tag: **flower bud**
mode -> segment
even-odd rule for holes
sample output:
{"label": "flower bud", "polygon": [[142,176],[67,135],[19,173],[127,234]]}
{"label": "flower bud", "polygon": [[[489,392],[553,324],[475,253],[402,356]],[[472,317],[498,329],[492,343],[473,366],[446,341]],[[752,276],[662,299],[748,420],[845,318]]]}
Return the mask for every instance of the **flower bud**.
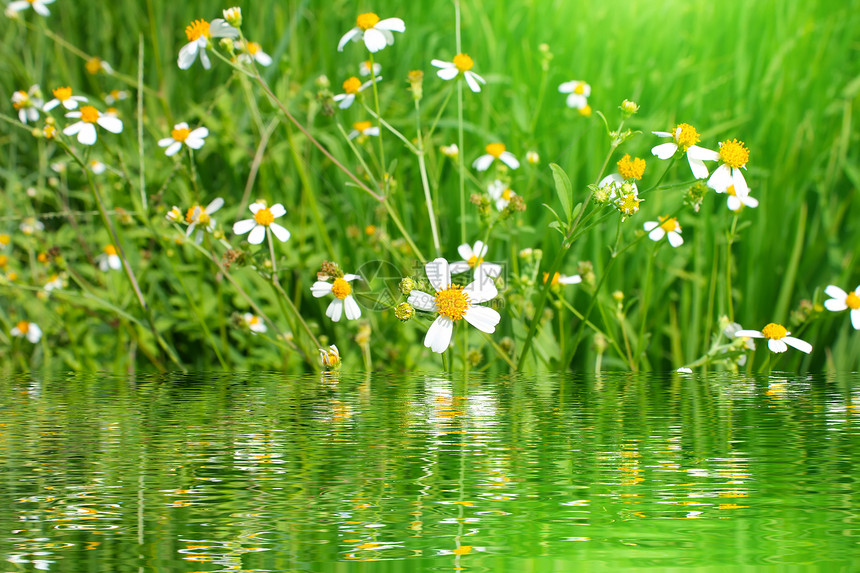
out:
{"label": "flower bud", "polygon": [[336,370],[340,368],[341,364],[341,360],[338,348],[334,345],[330,345],[327,349],[319,348],[321,362],[326,370]]}
{"label": "flower bud", "polygon": [[403,302],[398,305],[395,309],[395,316],[400,320],[404,322],[410,320],[414,315],[414,307],[407,302]]}
{"label": "flower bud", "polygon": [[399,284],[399,288],[402,293],[403,294],[408,296],[411,292],[416,286],[415,282],[412,278],[408,277],[404,277]]}
{"label": "flower bud", "polygon": [[619,108],[622,112],[625,117],[629,117],[637,113],[639,109],[639,105],[632,101],[625,99],[622,103]]}
{"label": "flower bud", "polygon": [[232,26],[238,28],[242,25],[242,15],[240,7],[232,7],[227,9],[223,10],[223,16],[225,21]]}

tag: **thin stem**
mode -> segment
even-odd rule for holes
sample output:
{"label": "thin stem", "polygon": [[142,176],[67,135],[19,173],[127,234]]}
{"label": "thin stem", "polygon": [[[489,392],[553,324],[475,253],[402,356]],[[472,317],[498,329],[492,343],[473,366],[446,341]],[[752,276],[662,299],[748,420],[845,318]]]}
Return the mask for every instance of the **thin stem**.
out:
{"label": "thin stem", "polygon": [[[377,84],[376,75],[374,71],[374,63],[373,52],[369,53],[369,65],[371,73],[371,79],[373,91],[377,122],[380,128],[383,126],[382,124]],[[378,139],[379,152],[380,156],[381,177],[383,194],[387,194],[388,186],[387,167],[385,159],[384,148],[382,135],[380,132]]]}
{"label": "thin stem", "polygon": [[415,103],[417,140],[418,146],[418,157],[420,174],[426,202],[436,256],[441,256],[441,247],[429,182],[426,169],[425,154],[421,125],[420,114],[420,102],[416,98]]}

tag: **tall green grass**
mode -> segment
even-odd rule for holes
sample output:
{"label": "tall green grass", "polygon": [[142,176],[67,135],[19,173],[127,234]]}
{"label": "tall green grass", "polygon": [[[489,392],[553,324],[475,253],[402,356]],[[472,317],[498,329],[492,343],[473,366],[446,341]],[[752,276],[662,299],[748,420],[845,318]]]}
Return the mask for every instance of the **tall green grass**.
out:
{"label": "tall green grass", "polygon": [[[154,145],[178,121],[207,125],[212,134],[195,159],[200,203],[221,195],[228,203],[216,216],[232,241],[229,225],[248,214],[238,211],[256,153],[263,157],[249,197],[284,203],[292,239],[278,248],[281,284],[324,344],[338,343],[349,369],[363,366],[354,323],[332,325],[308,291],[322,260],[335,260],[349,273],[370,261],[386,260],[403,273],[413,272],[414,256],[387,246],[403,237],[380,206],[360,192],[291,125],[253,84],[213,58],[213,69],[178,70],[175,61],[191,19],[218,17],[223,6],[205,2],[148,2],[76,3],[57,0],[48,19],[24,15],[32,27],[4,21],[0,86],[5,95],[39,82],[45,92],[62,84],[93,97],[119,87],[133,94],[118,105],[126,126],[121,137],[103,133],[90,154],[117,168],[120,156],[130,177],[107,176],[98,181],[111,206],[136,212],[142,170],[150,210],[117,227],[153,315],[153,330],[120,274],[103,278],[89,263],[82,243],[95,252],[108,240],[79,170],[73,164],[56,185],[46,165],[63,157],[61,151],[5,121],[0,136],[3,185],[0,231],[15,235],[20,218],[37,213],[63,213],[63,187],[80,232],[63,215],[43,217],[49,229],[39,239],[16,238],[23,280],[1,286],[4,365],[131,369],[172,364],[151,333],[155,329],[186,368],[299,368],[304,362],[285,342],[252,337],[230,322],[231,314],[248,310],[248,303],[210,261],[177,243],[162,217],[171,204],[186,208],[196,199],[187,160],[178,166]],[[492,141],[503,141],[522,161],[527,150],[539,151],[542,164],[517,171],[512,186],[527,199],[528,211],[494,233],[489,257],[507,263],[509,276],[518,268],[517,252],[526,247],[543,249],[545,267],[560,248],[560,236],[546,225],[553,219],[542,203],[559,208],[548,163],[558,163],[570,177],[577,202],[584,200],[610,145],[598,115],[585,118],[566,108],[556,86],[573,78],[592,84],[591,106],[617,125],[619,103],[627,97],[642,106],[626,126],[641,132],[618,149],[608,167],[625,153],[648,159],[645,188],[666,168],[648,150],[661,141],[649,133],[686,122],[698,127],[706,148],[726,139],[739,138],[752,150],[746,178],[761,207],[742,211],[731,254],[734,319],[748,329],[779,321],[816,347],[809,357],[790,351],[775,366],[784,369],[860,369],[860,339],[845,315],[816,310],[792,327],[792,314],[804,299],[820,303],[827,283],[853,289],[860,281],[855,253],[860,242],[856,193],[859,182],[856,118],[860,85],[860,2],[607,2],[519,1],[509,2],[462,1],[462,45],[488,83],[482,94],[465,93],[464,125],[466,166]],[[354,170],[360,167],[336,126],[370,118],[356,107],[328,118],[316,102],[317,78],[326,74],[334,94],[367,53],[356,43],[337,53],[338,39],[364,10],[404,19],[408,31],[375,57],[383,66],[380,100],[383,117],[410,138],[415,136],[413,105],[405,80],[410,69],[425,71],[422,122],[426,129],[454,84],[437,79],[429,60],[455,56],[454,6],[450,3],[259,2],[243,4],[243,32],[273,56],[276,64],[261,71],[279,98],[334,155]],[[590,319],[619,338],[626,327],[640,368],[667,369],[690,363],[709,349],[727,308],[726,235],[733,222],[722,195],[708,194],[699,213],[683,211],[684,247],[654,249],[647,239],[616,259],[605,279]],[[460,237],[458,172],[437,150],[457,139],[456,94],[426,146],[444,256],[454,261]],[[441,368],[442,362],[423,347],[424,325],[398,323],[392,312],[366,312],[373,365],[398,369]],[[554,316],[539,329],[527,368],[595,369],[597,361],[590,330],[574,349],[579,322],[571,312],[553,304]],[[390,133],[382,134],[387,160],[395,159],[393,206],[402,216],[408,234],[429,259],[434,255],[416,160]],[[598,280],[608,265],[618,219],[613,217],[575,241],[560,270],[573,275],[579,261],[592,261]],[[68,293],[38,297],[43,271],[34,257],[54,246],[93,289],[86,295],[72,283]],[[263,280],[248,268],[234,268],[237,283],[306,350],[312,345]],[[653,192],[622,228],[626,242],[635,239],[645,221],[679,209],[683,189]],[[532,318],[520,293],[507,291],[495,343],[510,335],[521,346]],[[85,53],[101,57],[129,79],[87,74],[81,57],[40,31],[42,27]],[[5,334],[25,313],[42,325],[47,334],[35,351]],[[482,336],[471,335],[470,348],[484,352],[478,367],[508,368]],[[136,78],[141,70],[147,91],[143,101],[143,167],[136,132]],[[578,312],[589,308],[591,293],[587,287],[568,287],[563,294]],[[667,174],[670,184],[692,180],[683,158]],[[603,368],[630,367],[612,348],[601,360]],[[622,291],[624,322],[617,322],[612,291]],[[543,42],[554,56],[545,75],[541,67]],[[467,222],[478,240],[476,211],[469,209]],[[753,367],[760,367],[767,352],[761,343]],[[363,234],[366,225],[377,226],[376,239]]]}

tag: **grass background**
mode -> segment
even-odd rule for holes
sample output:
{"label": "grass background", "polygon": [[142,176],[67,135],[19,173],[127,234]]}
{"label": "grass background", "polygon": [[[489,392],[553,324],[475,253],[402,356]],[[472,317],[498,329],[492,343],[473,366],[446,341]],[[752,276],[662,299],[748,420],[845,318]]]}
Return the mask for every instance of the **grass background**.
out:
{"label": "grass background", "polygon": [[[503,141],[521,158],[531,148],[543,157],[527,195],[529,208],[517,225],[495,235],[490,257],[504,260],[523,247],[541,247],[548,258],[559,246],[542,203],[557,204],[547,163],[558,162],[569,174],[581,201],[594,180],[609,144],[601,122],[566,109],[557,84],[575,78],[592,84],[591,105],[615,121],[622,98],[636,100],[642,109],[627,125],[644,132],[621,147],[613,162],[626,152],[648,158],[646,181],[664,168],[648,151],[660,140],[648,133],[686,122],[698,127],[707,148],[724,139],[741,138],[752,151],[746,177],[761,206],[741,214],[742,236],[733,248],[735,319],[749,329],[774,321],[790,324],[790,314],[804,298],[820,302],[827,283],[853,289],[860,281],[855,254],[860,241],[856,195],[860,182],[857,119],[860,84],[860,1],[669,2],[463,1],[462,43],[489,84],[481,95],[466,93],[466,159],[470,162],[489,141]],[[213,19],[227,6],[209,2],[147,2],[76,3],[57,0],[48,19],[27,18],[133,78],[137,73],[140,38],[144,44],[144,83],[159,95],[145,98],[146,188],[165,191],[153,209],[188,204],[194,195],[186,177],[153,144],[176,122],[204,123],[213,134],[197,157],[202,200],[223,196],[228,202],[217,218],[228,228],[236,212],[261,135],[277,113],[261,94],[231,76],[229,68],[216,60],[213,70],[179,70],[174,62],[193,18]],[[409,135],[415,132],[405,74],[414,68],[425,70],[425,105],[433,114],[449,86],[434,76],[429,60],[454,56],[454,5],[448,2],[268,2],[242,3],[245,33],[276,59],[263,73],[278,95],[338,157],[352,159],[331,118],[320,115],[314,103],[316,77],[326,74],[335,93],[366,53],[356,43],[337,53],[337,41],[363,11],[404,18],[408,30],[376,58],[383,65],[382,108],[386,119]],[[283,123],[274,125],[252,196],[286,204],[293,239],[279,250],[287,270],[281,279],[309,319],[357,365],[358,350],[349,348],[356,324],[332,325],[323,315],[324,307],[306,294],[320,261],[334,258],[349,272],[369,260],[392,257],[376,243],[357,240],[343,229],[375,224],[396,239],[399,234],[372,201],[345,186],[345,178]],[[190,368],[218,366],[210,346],[217,346],[230,367],[299,367],[299,361],[229,329],[228,315],[246,304],[215,276],[210,265],[185,253],[172,253],[132,224],[122,234],[139,247],[129,255],[141,274],[162,329]],[[672,368],[695,359],[708,347],[718,316],[725,313],[725,232],[732,222],[722,197],[709,194],[698,216],[686,211],[680,218],[687,242],[682,249],[657,251],[645,329],[650,335],[645,367]],[[81,323],[29,292],[0,285],[10,325],[21,308],[42,316],[54,341],[26,360],[35,366],[53,357],[70,367],[128,367],[128,339],[110,312],[91,310]],[[113,77],[87,75],[82,59],[38,32],[4,21],[0,81],[4,94],[39,82],[46,91],[59,84],[93,96],[123,85]],[[34,153],[34,139],[5,123],[1,129],[4,231],[13,233],[23,215],[57,207],[45,174],[46,155]],[[791,369],[860,369],[860,339],[844,315],[823,314],[800,331],[816,347],[812,356],[786,355],[779,366]],[[373,351],[395,368],[439,367],[422,345],[424,327],[398,324],[390,313],[365,314],[373,326]],[[414,157],[398,151],[395,138],[385,137],[387,155],[397,157],[395,202],[419,247],[428,255],[432,245]],[[652,246],[643,244],[617,261],[601,295],[601,304],[611,306],[610,291],[624,291],[629,319],[638,331],[645,271]],[[453,259],[459,242],[457,175],[434,151],[428,159],[435,182],[444,254]],[[573,273],[578,260],[592,260],[599,276],[615,234],[615,223],[594,230],[574,245],[562,271]],[[659,192],[647,198],[641,212],[624,224],[629,237],[645,222],[678,207],[681,192]],[[122,138],[102,139],[138,170],[133,97],[119,106],[127,126]],[[83,263],[67,227],[54,219],[42,246],[61,245],[70,264]],[[456,107],[450,104],[429,148],[456,141]],[[98,286],[105,299],[134,314],[136,304],[118,281]],[[134,181],[113,180],[112,205],[133,210]],[[245,272],[240,279],[269,310],[278,308],[262,281]],[[550,331],[538,341],[539,354],[551,357],[548,367],[562,367]],[[584,343],[570,365],[580,370],[593,368],[593,351]],[[69,179],[73,208],[89,205],[79,180]],[[539,44],[548,43],[554,56],[545,80],[540,65]],[[572,290],[567,295],[577,308],[586,307],[589,294]],[[514,189],[523,190],[532,174],[526,167],[515,176]],[[677,162],[669,178],[689,180],[685,161]],[[575,321],[558,314],[552,330],[574,328]],[[217,341],[204,343],[200,322],[208,322]],[[341,115],[346,124],[366,117],[354,109]],[[499,335],[518,334],[504,315]],[[22,192],[33,185],[39,192],[32,202]],[[409,271],[406,257],[391,262]],[[176,283],[183,276],[191,298]]]}

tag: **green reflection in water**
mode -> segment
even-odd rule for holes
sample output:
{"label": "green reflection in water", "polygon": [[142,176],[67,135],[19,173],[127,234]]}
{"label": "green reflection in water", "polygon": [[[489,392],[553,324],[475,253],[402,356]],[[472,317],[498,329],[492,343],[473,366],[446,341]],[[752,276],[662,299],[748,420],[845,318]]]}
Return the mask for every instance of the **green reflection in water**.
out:
{"label": "green reflection in water", "polygon": [[430,375],[325,378],[254,374],[155,377],[130,380],[116,377],[21,378],[0,381],[0,554],[5,570],[102,571],[554,571],[743,566],[762,569],[808,567],[850,570],[858,552],[858,460],[860,456],[860,376],[829,379],[789,376],[756,379],[684,376],[525,377],[452,381]]}

